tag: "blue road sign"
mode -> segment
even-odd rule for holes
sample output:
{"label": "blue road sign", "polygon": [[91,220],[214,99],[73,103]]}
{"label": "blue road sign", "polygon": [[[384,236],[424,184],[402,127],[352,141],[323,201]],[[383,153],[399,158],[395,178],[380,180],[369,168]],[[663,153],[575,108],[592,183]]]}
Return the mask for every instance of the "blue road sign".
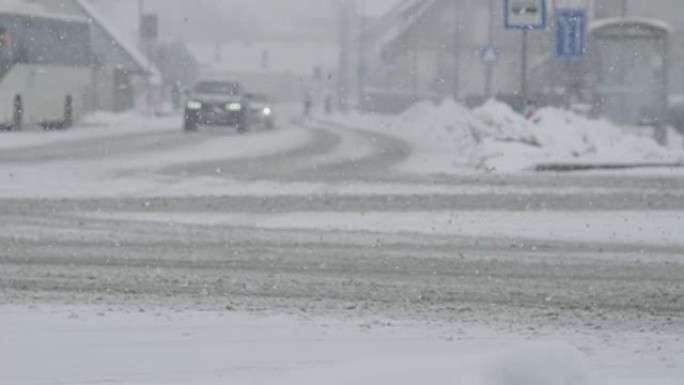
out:
{"label": "blue road sign", "polygon": [[504,0],[505,29],[530,30],[535,30],[546,29],[547,25],[547,0]]}
{"label": "blue road sign", "polygon": [[585,10],[556,10],[556,57],[560,59],[572,60],[573,59],[580,60],[585,58],[586,54],[586,49],[587,13]]}

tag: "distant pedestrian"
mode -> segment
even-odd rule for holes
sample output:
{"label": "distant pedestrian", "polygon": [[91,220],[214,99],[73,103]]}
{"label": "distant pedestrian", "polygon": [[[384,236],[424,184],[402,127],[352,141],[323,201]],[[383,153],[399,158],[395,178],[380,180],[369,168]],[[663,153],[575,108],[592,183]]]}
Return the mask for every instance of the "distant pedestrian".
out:
{"label": "distant pedestrian", "polygon": [[308,120],[312,119],[313,101],[313,96],[311,93],[307,93],[305,97],[304,104],[304,120]]}

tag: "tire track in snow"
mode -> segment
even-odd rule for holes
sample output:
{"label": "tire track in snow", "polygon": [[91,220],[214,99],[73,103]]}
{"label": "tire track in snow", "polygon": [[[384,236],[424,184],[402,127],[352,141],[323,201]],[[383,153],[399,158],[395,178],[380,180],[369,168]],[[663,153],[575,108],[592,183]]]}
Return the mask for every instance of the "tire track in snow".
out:
{"label": "tire track in snow", "polygon": [[179,175],[196,177],[205,176],[226,176],[241,179],[252,179],[275,178],[286,175],[299,168],[310,167],[311,159],[332,152],[341,143],[341,138],[326,131],[308,129],[310,138],[305,145],[273,154],[246,159],[242,158],[192,162],[192,163],[166,168],[163,173],[169,175]]}
{"label": "tire track in snow", "polygon": [[406,159],[410,153],[410,146],[400,140],[386,136],[340,126],[322,125],[310,125],[305,128],[312,136],[311,141],[305,146],[278,154],[252,159],[226,160],[196,163],[187,166],[170,168],[164,171],[169,174],[181,174],[191,176],[215,176],[219,175],[245,180],[269,179],[279,181],[338,181],[350,179],[383,180],[387,179],[387,173],[395,165]]}
{"label": "tire track in snow", "polygon": [[0,154],[0,162],[16,164],[49,163],[62,161],[89,160],[130,155],[155,151],[162,151],[176,147],[189,146],[195,145],[211,139],[204,137],[194,137],[178,132],[170,132],[151,132],[139,133],[121,136],[90,138],[33,147],[9,150],[3,150]]}

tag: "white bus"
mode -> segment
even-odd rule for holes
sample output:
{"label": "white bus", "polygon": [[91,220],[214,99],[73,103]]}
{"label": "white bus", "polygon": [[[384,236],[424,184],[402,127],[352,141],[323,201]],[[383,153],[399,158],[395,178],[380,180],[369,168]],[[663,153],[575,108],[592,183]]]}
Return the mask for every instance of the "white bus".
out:
{"label": "white bus", "polygon": [[68,128],[89,109],[93,91],[94,65],[91,43],[90,25],[88,20],[37,12],[32,7],[29,11],[22,9],[6,9],[0,6],[0,128],[7,130],[19,130],[23,127],[38,125],[44,128]]}

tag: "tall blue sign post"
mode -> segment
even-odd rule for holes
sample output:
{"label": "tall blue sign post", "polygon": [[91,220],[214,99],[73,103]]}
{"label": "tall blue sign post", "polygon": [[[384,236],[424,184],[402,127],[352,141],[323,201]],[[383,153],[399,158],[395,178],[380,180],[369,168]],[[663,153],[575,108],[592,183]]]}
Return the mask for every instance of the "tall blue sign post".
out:
{"label": "tall blue sign post", "polygon": [[556,42],[555,53],[556,58],[565,62],[566,67],[564,72],[566,93],[566,107],[569,108],[572,106],[573,97],[580,92],[581,86],[578,82],[578,75],[572,62],[585,60],[587,53],[587,36],[588,14],[586,10],[580,9],[557,9],[555,13]]}
{"label": "tall blue sign post", "polygon": [[555,14],[556,24],[556,56],[558,59],[571,60],[583,60],[586,56],[587,12],[584,10],[558,9]]}
{"label": "tall blue sign post", "polygon": [[518,30],[522,31],[521,68],[521,95],[527,102],[528,96],[528,48],[529,42],[528,35],[529,31],[540,30],[546,30],[548,14],[546,0],[504,0],[505,29]]}

